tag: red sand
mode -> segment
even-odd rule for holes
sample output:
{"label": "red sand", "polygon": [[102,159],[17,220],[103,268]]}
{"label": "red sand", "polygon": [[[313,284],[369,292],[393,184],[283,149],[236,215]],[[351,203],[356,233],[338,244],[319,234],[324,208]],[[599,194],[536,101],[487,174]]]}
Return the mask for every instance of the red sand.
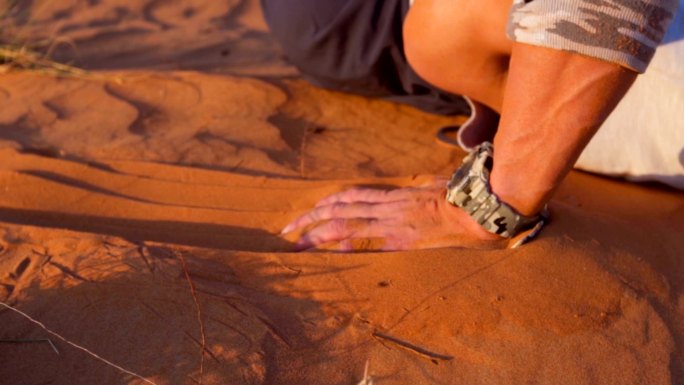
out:
{"label": "red sand", "polygon": [[[464,154],[435,144],[434,132],[450,120],[393,104],[319,90],[298,79],[266,32],[256,1],[138,2],[105,0],[97,2],[61,1],[22,5],[12,32],[29,41],[58,36],[64,44],[55,45],[54,56],[97,72],[95,78],[57,78],[26,72],[1,75],[0,94],[0,300],[12,304],[71,341],[158,384],[198,384],[218,384],[358,384],[367,361],[376,384],[684,384],[684,199],[681,193],[657,187],[634,185],[579,173],[571,174],[551,204],[554,220],[537,240],[517,250],[482,251],[447,249],[384,253],[288,252],[290,244],[274,235],[288,222],[324,196],[352,185],[410,185],[419,174],[449,174]],[[61,354],[57,355],[46,343],[0,343],[0,384],[102,384],[143,383],[59,340],[11,310],[0,310],[0,340],[51,338]],[[198,303],[205,344],[203,355]],[[196,303],[189,282],[195,286]]]}

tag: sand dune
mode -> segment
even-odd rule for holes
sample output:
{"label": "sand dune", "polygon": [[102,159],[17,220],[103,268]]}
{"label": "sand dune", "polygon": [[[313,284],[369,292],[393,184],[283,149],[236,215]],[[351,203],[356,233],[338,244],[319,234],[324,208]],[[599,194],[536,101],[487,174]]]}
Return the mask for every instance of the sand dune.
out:
{"label": "sand dune", "polygon": [[[454,119],[431,116],[404,106],[316,89],[303,82],[285,62],[263,26],[256,1],[178,2],[108,0],[96,2],[26,2],[6,21],[27,40],[58,36],[74,44],[58,44],[53,55],[94,71],[95,77],[58,78],[27,72],[4,74],[0,85],[0,299],[29,314],[69,340],[157,384],[358,384],[367,361],[376,384],[655,384],[684,383],[684,196],[660,186],[630,184],[580,173],[572,173],[550,205],[554,219],[537,240],[519,249],[484,251],[451,248],[402,252],[335,253],[322,250],[294,253],[289,242],[276,235],[283,226],[322,197],[353,185],[403,186],[417,184],[434,174],[448,175],[464,154],[435,144],[434,132]],[[144,383],[61,341],[14,312],[0,308],[0,341],[0,361],[0,382],[10,384],[97,384]],[[53,340],[59,355],[46,343],[16,340]]]}

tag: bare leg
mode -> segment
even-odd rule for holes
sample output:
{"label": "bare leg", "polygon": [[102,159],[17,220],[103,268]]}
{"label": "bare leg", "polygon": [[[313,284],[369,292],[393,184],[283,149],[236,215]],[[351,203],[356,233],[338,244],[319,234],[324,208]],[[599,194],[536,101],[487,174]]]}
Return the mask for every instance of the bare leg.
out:
{"label": "bare leg", "polygon": [[466,95],[501,113],[503,97],[512,45],[511,41],[507,39],[505,32],[511,0],[415,0],[406,18],[404,25],[404,48],[409,63],[420,76],[436,86],[453,93]]}

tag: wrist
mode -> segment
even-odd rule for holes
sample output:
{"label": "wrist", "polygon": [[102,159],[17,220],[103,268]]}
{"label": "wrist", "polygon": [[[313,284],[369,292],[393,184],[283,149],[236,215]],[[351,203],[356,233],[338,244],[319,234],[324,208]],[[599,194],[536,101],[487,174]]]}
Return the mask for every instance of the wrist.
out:
{"label": "wrist", "polygon": [[494,193],[490,181],[490,175],[493,163],[493,148],[491,143],[485,141],[465,157],[461,166],[455,171],[447,185],[446,201],[451,204],[462,209],[467,216],[486,231],[505,238],[511,238],[522,232],[532,228],[541,228],[545,221],[545,214],[535,215],[525,215],[521,213]]}
{"label": "wrist", "polygon": [[540,213],[551,195],[553,190],[552,188],[543,188],[539,187],[535,188],[518,182],[515,177],[509,175],[516,175],[512,173],[499,172],[500,170],[495,167],[491,174],[490,181],[492,192],[498,196],[501,201],[505,202],[521,214],[527,216],[533,216]]}
{"label": "wrist", "polygon": [[487,230],[473,219],[464,209],[453,205],[447,202],[446,199],[441,199],[441,203],[444,207],[443,211],[445,222],[452,224],[457,231],[464,231],[477,241],[500,241],[505,240],[505,238]]}

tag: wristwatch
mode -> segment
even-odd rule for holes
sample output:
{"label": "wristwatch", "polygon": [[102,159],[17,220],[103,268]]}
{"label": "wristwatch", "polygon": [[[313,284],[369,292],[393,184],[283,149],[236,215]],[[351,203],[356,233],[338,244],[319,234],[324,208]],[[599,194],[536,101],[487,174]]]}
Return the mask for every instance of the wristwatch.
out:
{"label": "wristwatch", "polygon": [[537,235],[548,219],[548,212],[545,207],[540,214],[533,216],[526,216],[519,213],[512,207],[499,199],[491,190],[489,179],[493,163],[493,145],[489,142],[484,142],[476,147],[465,157],[461,166],[455,171],[447,185],[446,201],[466,211],[474,220],[488,231],[506,238],[511,238],[525,230],[534,229],[531,233],[514,245],[516,247],[528,241]]}

